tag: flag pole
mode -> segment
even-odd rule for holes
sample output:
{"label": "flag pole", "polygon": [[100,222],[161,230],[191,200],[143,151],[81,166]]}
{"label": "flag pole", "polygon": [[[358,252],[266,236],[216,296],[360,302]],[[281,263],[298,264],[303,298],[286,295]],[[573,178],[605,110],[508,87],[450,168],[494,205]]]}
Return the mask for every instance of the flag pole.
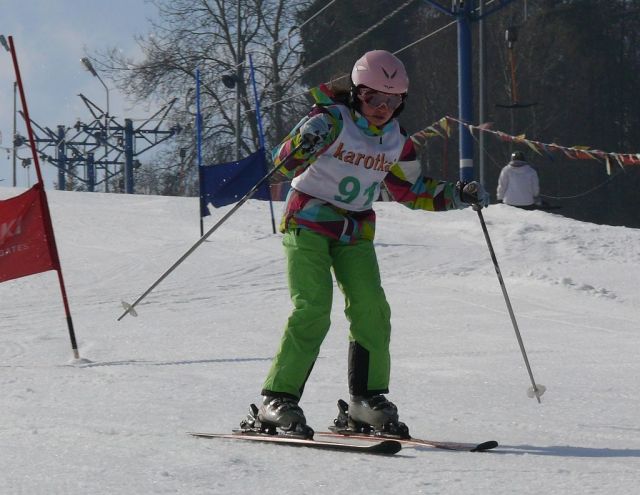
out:
{"label": "flag pole", "polygon": [[72,349],[75,359],[80,359],[76,338],[62,272],[50,214],[37,152],[35,144],[35,140],[30,119],[16,53],[12,35],[8,39],[18,88],[30,145],[39,185],[38,189],[41,199],[43,218],[47,236],[50,254],[57,273],[66,317],[69,335]]}
{"label": "flag pole", "polygon": [[202,120],[201,117],[200,94],[200,73],[199,68],[196,68],[196,137],[197,153],[198,169],[199,185],[200,197],[199,201],[200,233],[201,238],[204,232],[203,227],[203,219],[202,212],[204,208],[204,197],[202,189],[202,147],[201,124]]}
{"label": "flag pole", "polygon": [[[249,54],[250,72],[256,107],[256,118],[259,134],[259,143],[263,156],[263,161],[265,158],[265,143],[261,117],[260,106],[256,83],[253,63],[251,54]],[[269,197],[269,201],[273,233],[276,233],[275,221],[272,197],[270,184],[267,182],[267,189]],[[267,170],[265,166],[265,173]]]}

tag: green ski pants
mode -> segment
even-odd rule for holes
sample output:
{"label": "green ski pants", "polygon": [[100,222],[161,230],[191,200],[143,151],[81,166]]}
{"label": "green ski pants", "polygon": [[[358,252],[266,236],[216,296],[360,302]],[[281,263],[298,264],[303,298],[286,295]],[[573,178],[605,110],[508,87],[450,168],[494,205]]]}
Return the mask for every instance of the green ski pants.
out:
{"label": "green ski pants", "polygon": [[280,346],[263,386],[262,395],[282,395],[301,398],[306,381],[320,352],[320,347],[329,329],[333,292],[332,267],[338,285],[345,297],[345,316],[350,323],[349,370],[349,387],[351,395],[370,395],[388,392],[390,369],[389,345],[390,341],[390,309],[381,285],[378,263],[372,241],[364,240],[349,245],[305,229],[285,233],[283,240],[287,261],[289,289],[294,308],[288,320]]}

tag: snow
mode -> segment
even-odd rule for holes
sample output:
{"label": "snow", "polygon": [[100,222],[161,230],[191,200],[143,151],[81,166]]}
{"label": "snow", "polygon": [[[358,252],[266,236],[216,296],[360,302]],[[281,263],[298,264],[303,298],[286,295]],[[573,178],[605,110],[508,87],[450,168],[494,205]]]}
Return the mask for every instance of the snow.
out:
{"label": "snow", "polygon": [[[405,448],[393,458],[191,438],[187,431],[228,431],[236,427],[258,395],[290,309],[280,234],[272,234],[268,203],[248,201],[137,307],[139,317],[121,316],[121,300],[133,301],[199,239],[198,199],[48,191],[48,195],[81,358],[73,361],[56,274],[49,272],[0,284],[1,315],[0,324],[0,494],[243,494],[252,492],[286,494],[382,493],[441,494],[636,494],[640,475],[639,312],[640,230],[583,223],[545,212],[528,212],[496,204],[483,212],[536,381],[548,387],[541,404],[526,396],[530,382],[476,212],[470,209],[445,213],[414,212],[395,204],[376,204],[379,219],[376,243],[383,280],[393,313],[391,398],[416,437],[464,441],[498,440],[502,446],[493,453],[454,453],[423,448]],[[336,399],[347,397],[346,372],[347,328],[337,287],[331,328],[301,402],[311,426],[324,431],[337,411]],[[205,221],[206,232],[228,209],[215,210]],[[23,189],[0,188],[0,199],[14,196]]]}

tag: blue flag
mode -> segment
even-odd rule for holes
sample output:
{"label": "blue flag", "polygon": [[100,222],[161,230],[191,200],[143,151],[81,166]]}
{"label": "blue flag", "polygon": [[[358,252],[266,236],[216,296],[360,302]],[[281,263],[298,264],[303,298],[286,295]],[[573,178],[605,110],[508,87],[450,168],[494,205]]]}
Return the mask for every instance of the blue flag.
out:
{"label": "blue flag", "polygon": [[[259,149],[258,151],[239,161],[205,166],[200,167],[200,181],[201,217],[210,215],[207,204],[211,203],[216,208],[235,203],[241,199],[268,173],[264,149]],[[251,199],[270,200],[268,180],[255,192]]]}

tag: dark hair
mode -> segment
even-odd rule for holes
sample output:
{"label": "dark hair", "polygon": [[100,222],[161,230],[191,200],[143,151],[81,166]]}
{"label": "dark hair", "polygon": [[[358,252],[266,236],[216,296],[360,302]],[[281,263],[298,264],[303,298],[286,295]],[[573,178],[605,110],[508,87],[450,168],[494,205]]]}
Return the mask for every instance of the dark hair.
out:
{"label": "dark hair", "polygon": [[521,151],[514,151],[511,156],[511,160],[524,161],[526,160],[525,154]]}
{"label": "dark hair", "polygon": [[356,103],[353,98],[351,81],[350,77],[343,74],[334,76],[326,85],[333,95],[333,99],[338,103],[344,104],[346,106],[352,108]]}

